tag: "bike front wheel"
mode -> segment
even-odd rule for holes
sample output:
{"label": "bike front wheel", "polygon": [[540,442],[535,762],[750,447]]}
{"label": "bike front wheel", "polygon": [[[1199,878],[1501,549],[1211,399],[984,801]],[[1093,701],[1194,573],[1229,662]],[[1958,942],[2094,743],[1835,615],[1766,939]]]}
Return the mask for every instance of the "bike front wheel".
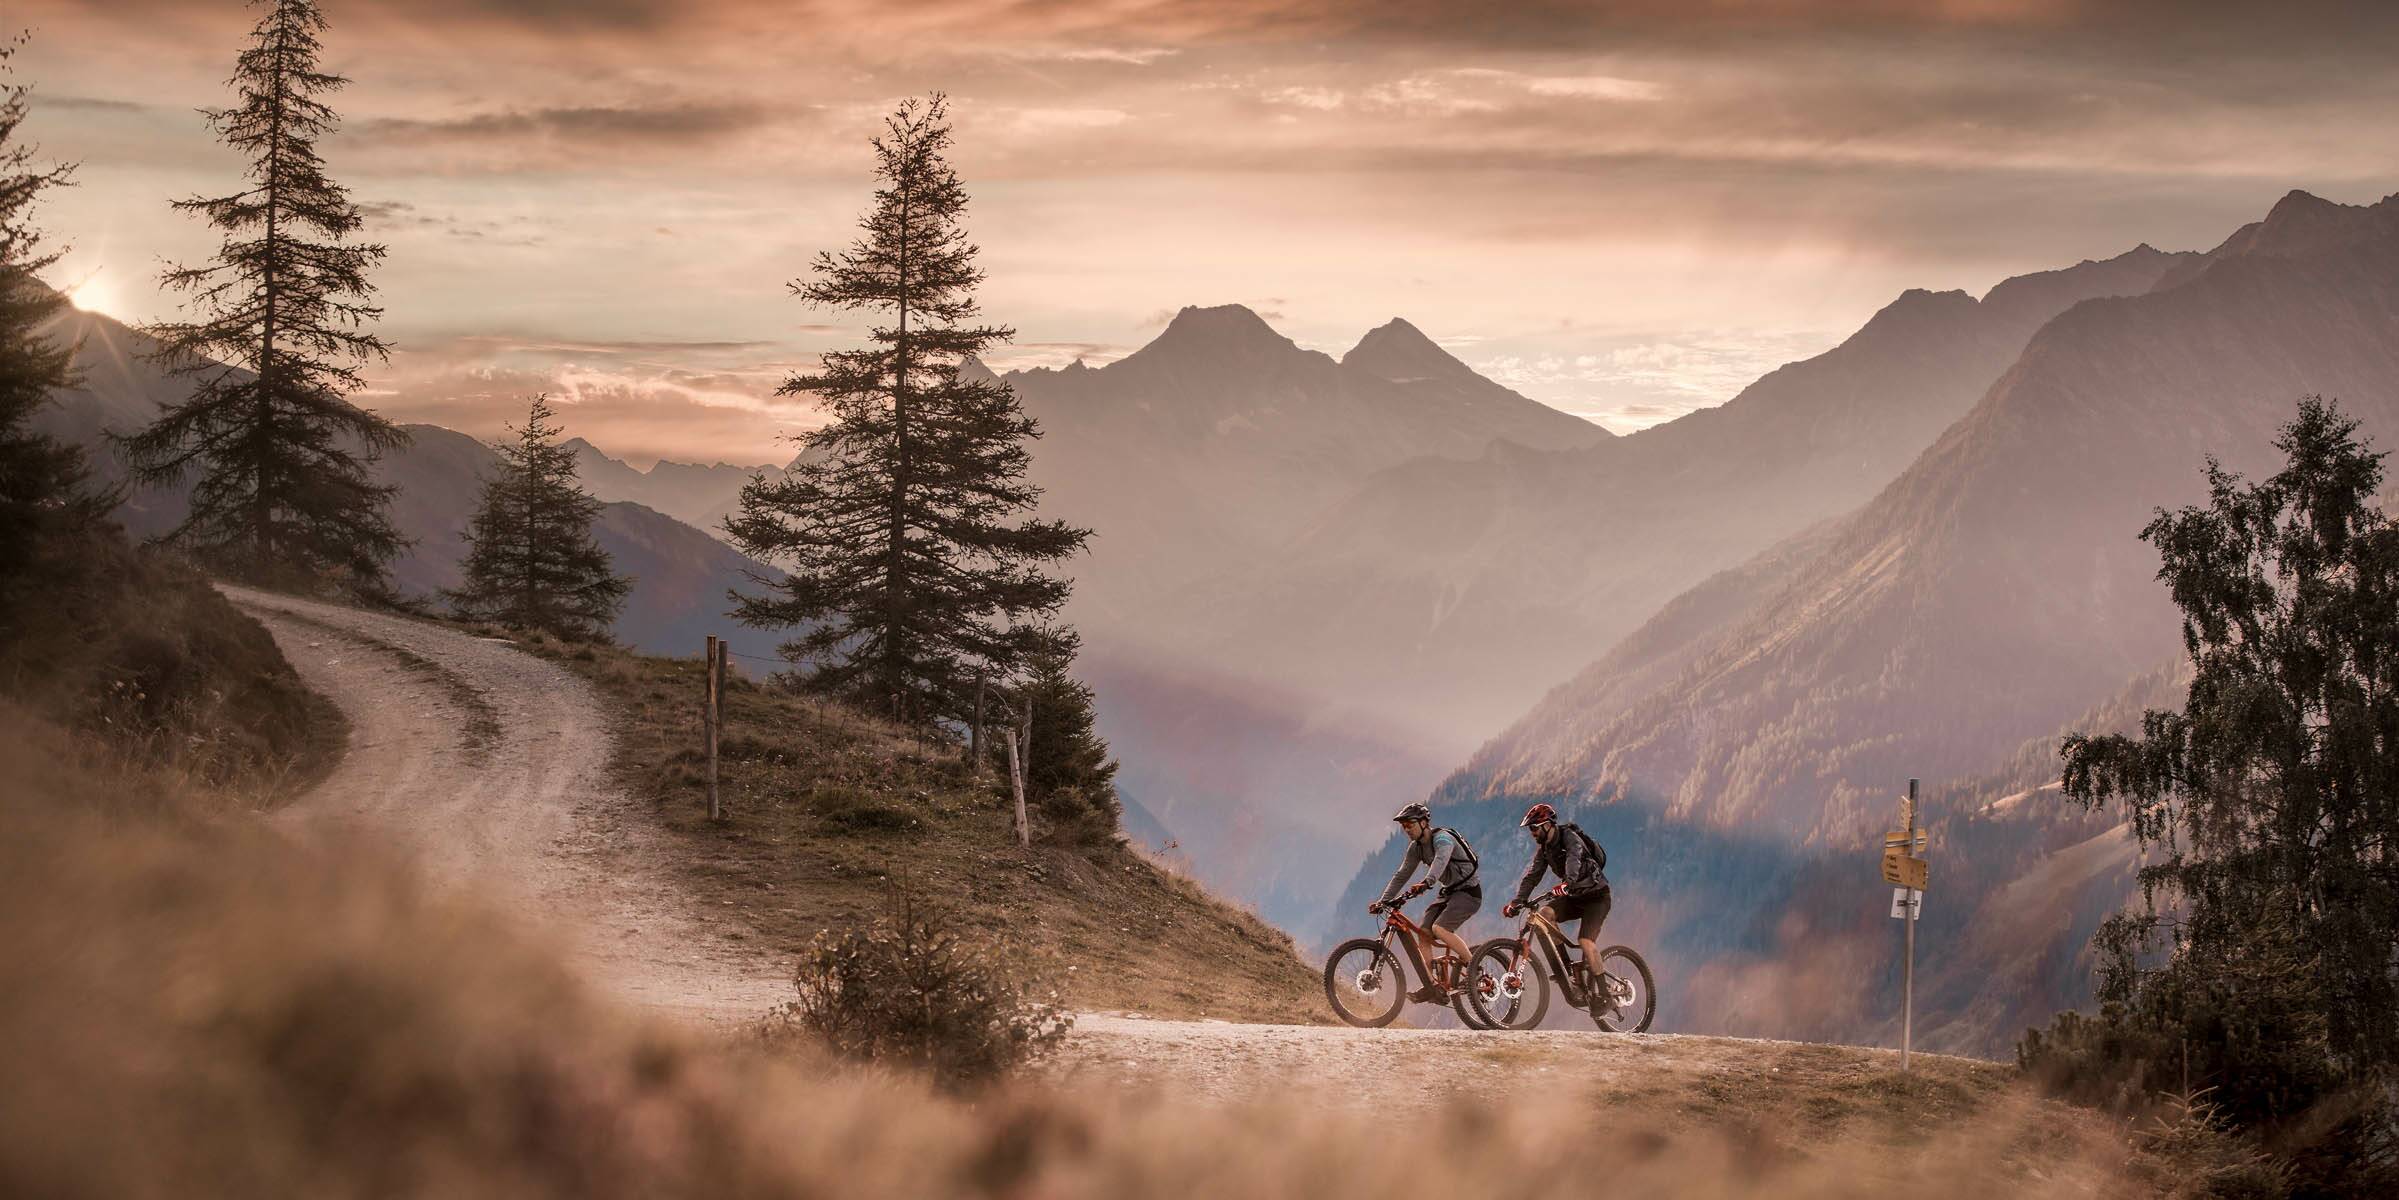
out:
{"label": "bike front wheel", "polygon": [[1549,1000],[1547,979],[1529,955],[1520,955],[1517,941],[1503,938],[1485,942],[1474,950],[1465,997],[1485,1028],[1500,1030],[1519,1030],[1537,1027],[1546,1013]]}
{"label": "bike front wheel", "polygon": [[1324,970],[1324,984],[1327,997],[1336,1015],[1349,1025],[1368,1028],[1387,1026],[1396,1018],[1406,1002],[1406,984],[1399,959],[1378,939],[1359,938],[1340,944],[1328,957]]}
{"label": "bike front wheel", "polygon": [[1625,946],[1611,946],[1602,950],[1588,1001],[1590,1013],[1596,1025],[1604,1031],[1638,1033],[1648,1031],[1654,1017],[1656,1000],[1651,970],[1638,953]]}

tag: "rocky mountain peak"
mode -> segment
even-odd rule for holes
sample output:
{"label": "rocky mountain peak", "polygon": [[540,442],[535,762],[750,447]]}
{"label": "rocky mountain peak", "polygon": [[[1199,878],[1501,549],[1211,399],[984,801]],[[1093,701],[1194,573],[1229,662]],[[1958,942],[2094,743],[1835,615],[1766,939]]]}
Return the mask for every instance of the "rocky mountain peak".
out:
{"label": "rocky mountain peak", "polygon": [[1250,362],[1306,353],[1266,323],[1257,313],[1239,303],[1209,307],[1185,306],[1158,336],[1124,362],[1166,362],[1179,364],[1200,361],[1223,363]]}
{"label": "rocky mountain peak", "polygon": [[1882,337],[1919,335],[1927,325],[1964,318],[1973,312],[1978,302],[1966,292],[1954,290],[1936,292],[1912,287],[1878,311],[1848,340],[1849,344],[1868,342]]}
{"label": "rocky mountain peak", "polygon": [[1474,375],[1472,369],[1446,351],[1405,319],[1394,319],[1370,331],[1341,359],[1344,365],[1359,368],[1386,379],[1400,382],[1428,378],[1455,378]]}

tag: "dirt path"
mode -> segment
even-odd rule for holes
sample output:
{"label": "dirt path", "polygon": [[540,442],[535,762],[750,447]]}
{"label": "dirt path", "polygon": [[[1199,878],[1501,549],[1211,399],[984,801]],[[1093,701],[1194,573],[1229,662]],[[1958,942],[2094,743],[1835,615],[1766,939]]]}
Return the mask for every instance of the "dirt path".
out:
{"label": "dirt path", "polygon": [[266,625],[307,684],[339,704],[352,726],[348,752],[329,776],[281,815],[294,829],[363,829],[404,843],[445,885],[482,888],[564,941],[596,984],[643,1007],[721,1025],[748,1022],[785,998],[787,966],[717,935],[672,881],[659,835],[640,806],[607,778],[610,737],[603,711],[587,685],[564,670],[504,644],[421,622],[228,586],[225,593]]}
{"label": "dirt path", "polygon": [[[1326,1095],[1370,1100],[1379,1106],[1407,1110],[1432,1108],[1462,1098],[1493,1102],[1563,1091],[1606,1102],[1673,1097],[1732,1080],[1769,1085],[1806,1075],[1886,1077],[1897,1073],[1895,1053],[1863,1048],[1689,1035],[1619,1035],[1588,1029],[1495,1033],[1456,1029],[1360,1028],[1150,1020],[1124,1015],[1079,1016],[1073,1047],[1055,1068],[1065,1079],[1173,1089],[1226,1104],[1276,1095],[1296,1086]],[[1959,1084],[1984,1084],[2006,1073],[1997,1063],[1919,1054],[1919,1077]]]}

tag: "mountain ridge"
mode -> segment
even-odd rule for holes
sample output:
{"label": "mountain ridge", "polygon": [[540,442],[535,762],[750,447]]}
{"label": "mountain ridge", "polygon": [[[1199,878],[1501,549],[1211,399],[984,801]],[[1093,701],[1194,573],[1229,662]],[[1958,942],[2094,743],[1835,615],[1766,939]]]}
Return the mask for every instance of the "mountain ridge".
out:
{"label": "mountain ridge", "polygon": [[2272,431],[2301,393],[2340,397],[2388,442],[2399,419],[2399,199],[2335,211],[2287,198],[2272,215],[2231,238],[2181,283],[2140,294],[2083,300],[2045,326],[1984,398],[1743,618],[1718,632],[1680,678],[1638,697],[1613,696],[1588,676],[1520,718],[1442,785],[1443,795],[1656,796],[1668,816],[1719,824],[1767,822],[1809,838],[1864,836],[1890,777],[1941,779],[1987,763],[1993,747],[2048,729],[2175,649],[2177,623],[2137,533],[2151,508],[2200,499],[2202,459],[2211,454],[2239,469],[2268,469]]}
{"label": "mountain ridge", "polygon": [[[2047,317],[2091,297],[2143,291],[2182,257],[2143,246],[2113,258],[2003,280],[1981,300],[1961,291],[1904,291],[1832,350],[1770,371],[1726,404],[1592,446],[1415,460],[1384,469],[1323,513],[1263,571],[1193,593],[1176,612],[1179,622],[1212,633],[1208,653],[1265,658],[1318,694],[1365,693],[1416,736],[1440,740],[1463,757],[1486,731],[1503,727],[1572,671],[1559,646],[1605,649],[1682,590],[1808,526],[1862,504],[1983,394]],[[1271,589],[1251,600],[1238,594],[1255,577]],[[1322,614],[1296,626],[1286,613]]]}

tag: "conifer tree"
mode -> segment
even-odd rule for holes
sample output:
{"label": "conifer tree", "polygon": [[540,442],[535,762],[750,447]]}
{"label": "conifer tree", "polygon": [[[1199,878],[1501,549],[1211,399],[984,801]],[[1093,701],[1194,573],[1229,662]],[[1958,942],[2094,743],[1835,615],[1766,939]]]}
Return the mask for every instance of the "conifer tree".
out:
{"label": "conifer tree", "polygon": [[[17,135],[28,109],[24,85],[0,86],[0,600],[40,570],[59,537],[88,525],[106,513],[111,498],[90,488],[81,452],[29,428],[31,419],[53,391],[71,384],[72,347],[48,337],[44,327],[65,308],[65,298],[38,279],[38,272],[56,261],[57,255],[42,248],[40,231],[31,223],[31,209],[43,191],[69,183],[70,166],[36,166],[34,149]],[[0,73],[5,73],[17,45],[0,45]]]}
{"label": "conifer tree", "polygon": [[816,394],[832,412],[833,423],[803,438],[808,453],[783,481],[752,480],[725,528],[744,552],[790,569],[760,597],[736,596],[738,618],[751,625],[805,630],[782,648],[807,685],[901,721],[922,724],[963,715],[973,674],[1014,675],[1034,642],[1026,628],[1058,610],[1070,586],[1043,568],[1081,549],[1089,531],[1030,516],[1040,491],[1025,480],[1029,443],[1039,432],[1004,382],[959,371],[966,359],[1013,335],[1004,327],[976,324],[977,249],[959,223],[969,197],[944,156],[951,139],[943,96],[902,104],[873,143],[880,186],[857,241],[839,255],[819,253],[809,279],[791,284],[794,293],[820,307],[868,312],[876,321],[868,348],[827,353],[818,371],[787,380],[782,394]]}
{"label": "conifer tree", "polygon": [[1089,815],[1113,832],[1121,809],[1112,783],[1118,767],[1096,729],[1095,695],[1090,687],[1070,673],[1081,639],[1072,629],[1050,628],[1027,656],[1026,676],[1014,693],[1033,715],[1026,774],[1028,792],[1055,815]]}
{"label": "conifer tree", "polygon": [[198,469],[188,518],[165,538],[236,574],[344,580],[363,591],[384,588],[386,565],[404,545],[384,511],[394,489],[371,479],[367,463],[407,440],[399,428],[343,398],[363,385],[359,368],[389,349],[367,326],[379,315],[365,272],[385,255],[383,246],[350,242],[362,219],[344,188],[327,177],[315,143],[338,119],[321,97],[348,82],[317,69],[324,19],[312,0],[252,0],[268,8],[230,78],[240,103],[208,114],[223,142],[249,156],[248,187],[227,196],[181,200],[173,207],[200,215],[223,234],[217,256],[208,266],[171,268],[165,285],[191,294],[197,318],[147,329],[162,344],[155,357],[173,373],[194,379],[194,392],[123,444],[140,480],[167,483]]}
{"label": "conifer tree", "polygon": [[633,580],[612,574],[609,556],[593,537],[591,525],[602,504],[579,485],[574,451],[562,445],[545,396],[536,396],[514,442],[496,447],[504,460],[501,474],[487,482],[467,536],[470,548],[463,567],[466,583],[446,596],[461,615],[572,639],[606,633],[623,603]]}

